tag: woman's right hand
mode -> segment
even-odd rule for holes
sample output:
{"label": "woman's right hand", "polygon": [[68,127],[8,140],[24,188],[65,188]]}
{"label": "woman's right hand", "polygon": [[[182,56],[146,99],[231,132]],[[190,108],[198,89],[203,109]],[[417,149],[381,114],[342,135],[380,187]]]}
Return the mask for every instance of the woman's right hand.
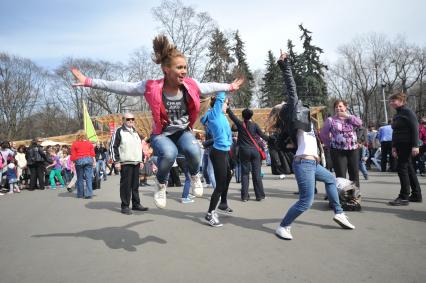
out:
{"label": "woman's right hand", "polygon": [[87,77],[80,72],[77,68],[71,68],[71,71],[77,81],[77,82],[72,84],[73,87],[85,86],[85,84]]}
{"label": "woman's right hand", "polygon": [[346,112],[337,112],[336,114],[337,116],[345,119],[349,118],[349,114]]}

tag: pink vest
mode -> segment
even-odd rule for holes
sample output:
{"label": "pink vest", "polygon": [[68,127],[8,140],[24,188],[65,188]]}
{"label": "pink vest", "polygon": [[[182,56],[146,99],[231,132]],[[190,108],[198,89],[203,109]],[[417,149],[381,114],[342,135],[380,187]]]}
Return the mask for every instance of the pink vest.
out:
{"label": "pink vest", "polygon": [[[146,83],[146,88],[144,96],[151,110],[153,119],[153,134],[161,134],[163,130],[169,123],[169,119],[164,105],[162,99],[162,91],[164,82],[164,78],[159,80],[148,80]],[[192,128],[198,116],[200,109],[200,91],[197,84],[193,79],[189,78],[184,78],[183,85],[188,92],[189,96],[187,99],[187,107],[189,115],[189,127]]]}

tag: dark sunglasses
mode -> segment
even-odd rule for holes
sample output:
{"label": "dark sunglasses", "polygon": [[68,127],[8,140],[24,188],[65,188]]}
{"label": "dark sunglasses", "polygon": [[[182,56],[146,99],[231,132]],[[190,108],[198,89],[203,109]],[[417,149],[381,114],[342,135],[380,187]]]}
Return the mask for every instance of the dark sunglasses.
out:
{"label": "dark sunglasses", "polygon": [[126,121],[135,121],[135,118],[126,118]]}

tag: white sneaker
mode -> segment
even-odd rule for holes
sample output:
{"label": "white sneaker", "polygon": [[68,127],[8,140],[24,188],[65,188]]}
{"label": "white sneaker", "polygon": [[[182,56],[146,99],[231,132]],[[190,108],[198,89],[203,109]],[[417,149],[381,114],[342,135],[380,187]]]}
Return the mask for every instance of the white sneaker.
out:
{"label": "white sneaker", "polygon": [[155,179],[155,183],[156,185],[157,191],[154,195],[154,201],[155,205],[159,208],[165,208],[166,206],[166,184],[161,184],[157,182],[159,181]]}
{"label": "white sneaker", "polygon": [[217,211],[212,211],[211,213],[207,213],[205,217],[205,219],[208,223],[211,226],[215,227],[219,227],[224,226],[222,225],[224,224],[220,223],[219,218],[216,212]]}
{"label": "white sneaker", "polygon": [[291,227],[289,226],[283,227],[280,225],[279,225],[276,230],[275,232],[277,236],[286,240],[292,240],[293,238],[293,237],[290,231],[291,229]]}
{"label": "white sneaker", "polygon": [[196,196],[197,197],[202,197],[203,193],[203,186],[201,181],[200,176],[198,173],[197,175],[191,176],[191,184],[192,194]]}
{"label": "white sneaker", "polygon": [[342,228],[347,229],[355,229],[355,226],[349,222],[349,220],[347,216],[343,213],[338,213],[340,214],[335,214],[334,218],[333,219],[335,222],[339,224]]}
{"label": "white sneaker", "polygon": [[279,177],[279,179],[285,179],[286,176],[283,174],[282,173]]}

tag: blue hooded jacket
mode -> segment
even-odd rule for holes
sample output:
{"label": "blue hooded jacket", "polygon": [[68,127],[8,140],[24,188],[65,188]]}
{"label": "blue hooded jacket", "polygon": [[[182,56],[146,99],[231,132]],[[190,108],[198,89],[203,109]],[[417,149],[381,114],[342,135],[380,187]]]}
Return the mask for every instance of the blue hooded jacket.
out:
{"label": "blue hooded jacket", "polygon": [[206,113],[201,119],[201,123],[205,125],[207,124],[208,129],[212,135],[214,140],[213,147],[218,150],[225,151],[229,151],[232,144],[232,138],[231,129],[228,121],[225,115],[222,110],[222,107],[225,101],[225,92],[218,92],[216,96],[216,100],[213,108],[206,112]]}

